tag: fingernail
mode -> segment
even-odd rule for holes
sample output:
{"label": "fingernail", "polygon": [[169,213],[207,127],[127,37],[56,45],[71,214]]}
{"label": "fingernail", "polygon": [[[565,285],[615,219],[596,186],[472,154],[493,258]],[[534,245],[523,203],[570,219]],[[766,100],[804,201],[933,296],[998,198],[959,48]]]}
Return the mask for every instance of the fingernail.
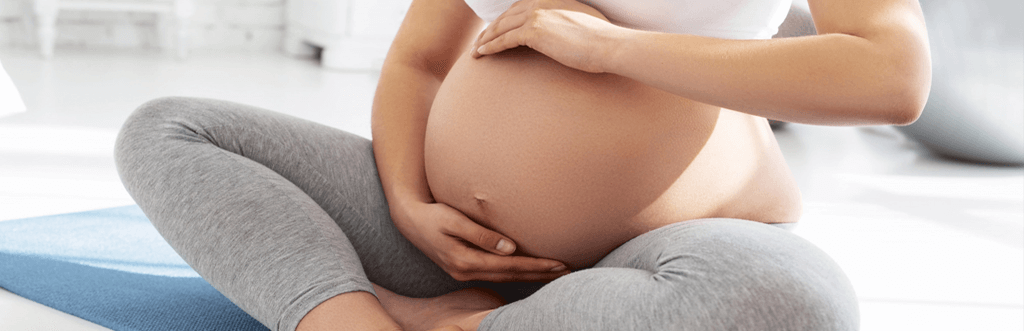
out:
{"label": "fingernail", "polygon": [[562,265],[558,265],[560,266],[555,267],[549,270],[552,272],[558,272],[566,270],[566,266]]}
{"label": "fingernail", "polygon": [[482,50],[484,46],[481,46],[476,49],[477,54],[482,54]]}
{"label": "fingernail", "polygon": [[497,250],[506,253],[511,253],[514,249],[513,245],[506,240],[502,239],[500,239],[496,247]]}

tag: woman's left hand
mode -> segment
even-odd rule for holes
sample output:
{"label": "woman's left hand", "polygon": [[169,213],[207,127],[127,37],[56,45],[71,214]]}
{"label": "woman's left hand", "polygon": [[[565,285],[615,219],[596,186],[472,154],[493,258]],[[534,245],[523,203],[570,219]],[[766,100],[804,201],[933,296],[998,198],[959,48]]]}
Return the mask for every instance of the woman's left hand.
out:
{"label": "woman's left hand", "polygon": [[474,44],[472,57],[477,58],[521,46],[527,46],[569,67],[588,72],[597,73],[605,72],[600,63],[608,48],[605,42],[616,28],[602,13],[591,7],[573,0],[522,0],[517,2],[491,23],[480,35]]}

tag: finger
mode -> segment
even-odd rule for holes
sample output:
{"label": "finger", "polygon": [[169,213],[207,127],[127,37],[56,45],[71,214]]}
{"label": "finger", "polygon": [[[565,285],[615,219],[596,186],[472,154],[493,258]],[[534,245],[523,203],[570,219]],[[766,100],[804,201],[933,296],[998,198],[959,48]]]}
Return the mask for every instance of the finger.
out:
{"label": "finger", "polygon": [[[497,53],[508,49],[517,47],[521,45],[514,36],[516,31],[520,31],[527,19],[521,15],[517,17],[501,21],[494,27],[490,27],[484,31],[479,40],[474,43],[473,54],[476,58],[485,55]],[[482,46],[490,44],[486,49]]]}
{"label": "finger", "polygon": [[477,38],[470,44],[470,54],[472,58],[479,58],[480,56],[477,51],[478,47],[477,43],[479,40],[483,35],[483,34],[487,32],[489,28],[489,27],[490,26],[486,27],[479,33]]}
{"label": "finger", "polygon": [[532,39],[531,37],[527,37],[527,32],[520,28],[505,33],[486,43],[478,47],[476,51],[479,56],[490,55],[521,46],[530,46],[528,41]]}
{"label": "finger", "polygon": [[559,273],[567,270],[567,266],[559,261],[523,256],[508,256],[498,255],[465,246],[453,246],[448,249],[445,255],[446,264],[455,272],[466,274],[481,273]]}
{"label": "finger", "polygon": [[510,239],[496,232],[486,228],[465,217],[461,217],[451,223],[447,234],[463,239],[487,251],[495,254],[506,255],[513,253],[516,248],[515,243]]}
{"label": "finger", "polygon": [[476,45],[482,45],[510,31],[518,28],[524,25],[528,20],[530,15],[526,14],[521,15],[515,15],[502,17],[496,20],[489,26],[485,29],[476,42]]}
{"label": "finger", "polygon": [[492,25],[487,28],[477,41],[477,45],[482,45],[510,31],[518,28],[524,25],[529,20],[529,15],[526,14],[520,15],[509,16],[495,21]]}
{"label": "finger", "polygon": [[527,273],[537,273],[560,272],[567,269],[566,265],[558,261],[547,259],[523,256],[505,256],[489,254],[479,251],[465,252],[472,255],[466,256],[467,260],[472,261],[470,270],[480,272],[504,272]]}
{"label": "finger", "polygon": [[473,45],[477,46],[481,38],[489,31],[507,16],[512,15],[511,11],[514,10],[515,6],[522,1],[516,3],[510,8],[493,20],[483,29],[479,32],[477,38],[474,39]]}

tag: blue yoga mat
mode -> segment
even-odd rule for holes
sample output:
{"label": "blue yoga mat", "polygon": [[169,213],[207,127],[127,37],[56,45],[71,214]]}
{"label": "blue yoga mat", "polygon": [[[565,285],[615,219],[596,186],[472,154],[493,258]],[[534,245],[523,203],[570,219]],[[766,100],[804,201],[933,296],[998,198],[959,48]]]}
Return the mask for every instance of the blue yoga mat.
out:
{"label": "blue yoga mat", "polygon": [[99,210],[0,222],[0,287],[23,297],[114,330],[268,330],[231,302],[195,273],[162,238],[136,205]]}

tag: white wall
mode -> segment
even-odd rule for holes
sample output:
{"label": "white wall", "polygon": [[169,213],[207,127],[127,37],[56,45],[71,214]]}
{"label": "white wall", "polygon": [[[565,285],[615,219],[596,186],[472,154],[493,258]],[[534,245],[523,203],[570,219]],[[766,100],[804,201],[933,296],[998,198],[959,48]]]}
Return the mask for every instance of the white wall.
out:
{"label": "white wall", "polygon": [[[192,49],[211,49],[276,50],[280,48],[284,24],[284,0],[197,0],[195,14],[190,25]],[[158,49],[162,43],[157,30],[158,21],[157,14],[63,11],[58,15],[57,30],[57,52],[62,48],[69,47],[92,48],[129,48]],[[24,14],[31,13],[31,0],[0,0],[0,47],[35,48],[37,44],[32,19],[26,20]]]}

